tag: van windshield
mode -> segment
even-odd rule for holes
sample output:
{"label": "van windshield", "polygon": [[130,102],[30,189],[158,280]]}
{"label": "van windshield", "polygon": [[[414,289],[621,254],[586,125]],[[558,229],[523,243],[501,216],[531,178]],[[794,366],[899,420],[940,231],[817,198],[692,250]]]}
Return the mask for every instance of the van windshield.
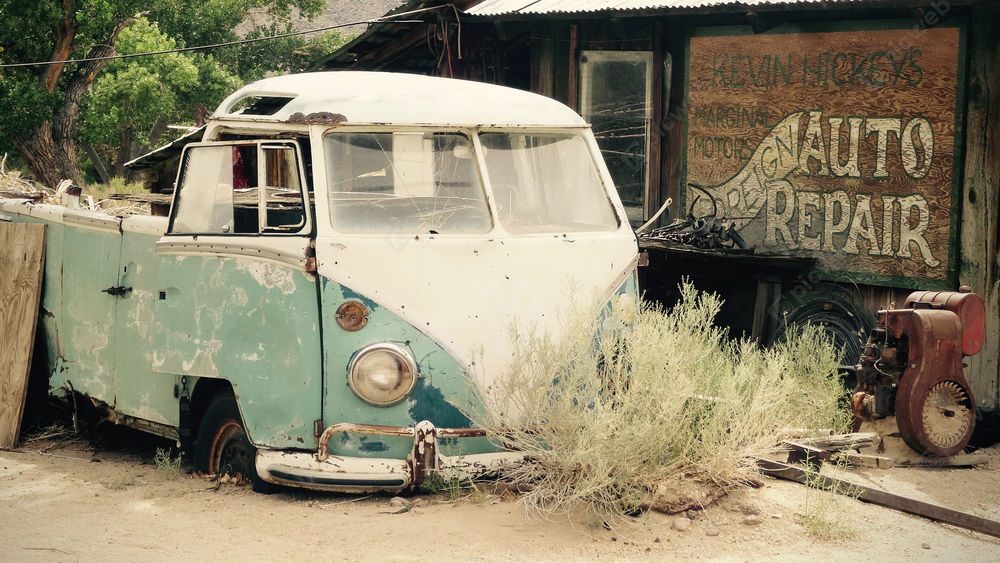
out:
{"label": "van windshield", "polygon": [[463,134],[450,132],[397,132],[391,133],[340,132],[326,135],[324,143],[333,227],[344,233],[486,233],[493,228],[484,192],[473,157],[471,140]]}
{"label": "van windshield", "polygon": [[[336,131],[325,136],[324,147],[333,227],[343,233],[487,233],[494,227],[470,137],[459,132],[395,132],[381,133]],[[512,234],[616,231],[619,222],[584,136],[578,133],[520,132],[483,132],[479,136],[501,227]]]}
{"label": "van windshield", "polygon": [[491,132],[480,134],[488,176],[496,202],[501,226],[510,233],[534,233],[612,231],[618,229],[618,220],[583,135],[567,133]]}

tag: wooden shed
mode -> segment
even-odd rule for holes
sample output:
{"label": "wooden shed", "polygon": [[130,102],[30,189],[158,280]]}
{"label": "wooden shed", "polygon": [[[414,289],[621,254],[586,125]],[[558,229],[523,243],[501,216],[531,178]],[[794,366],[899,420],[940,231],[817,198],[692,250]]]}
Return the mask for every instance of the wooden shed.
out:
{"label": "wooden shed", "polygon": [[[1000,404],[1000,211],[1000,3],[996,0],[719,1],[705,0],[456,0],[452,2],[408,2],[389,14],[393,21],[374,24],[352,42],[325,58],[314,70],[373,70],[421,73],[497,83],[542,93],[568,104],[591,122],[634,227],[650,222],[667,199],[673,201],[639,239],[651,258],[644,283],[649,296],[666,301],[681,275],[728,298],[721,321],[765,343],[779,337],[788,320],[824,322],[850,350],[844,360],[852,364],[878,309],[901,305],[911,290],[953,290],[969,285],[986,303],[986,342],[980,354],[967,360],[967,373],[978,407],[992,409]],[[677,218],[712,218],[711,235],[695,244],[679,244],[661,228]],[[724,241],[734,232],[750,249]]]}

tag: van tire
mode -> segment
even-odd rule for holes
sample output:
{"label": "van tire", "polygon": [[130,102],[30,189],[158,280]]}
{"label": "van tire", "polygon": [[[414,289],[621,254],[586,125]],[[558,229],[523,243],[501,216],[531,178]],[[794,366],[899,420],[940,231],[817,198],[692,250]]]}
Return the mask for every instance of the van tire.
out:
{"label": "van tire", "polygon": [[210,401],[200,424],[195,449],[195,470],[220,477],[227,474],[234,476],[239,473],[252,484],[253,491],[268,494],[270,484],[260,478],[256,472],[255,461],[257,450],[247,437],[235,397],[231,389],[225,389],[216,393]]}

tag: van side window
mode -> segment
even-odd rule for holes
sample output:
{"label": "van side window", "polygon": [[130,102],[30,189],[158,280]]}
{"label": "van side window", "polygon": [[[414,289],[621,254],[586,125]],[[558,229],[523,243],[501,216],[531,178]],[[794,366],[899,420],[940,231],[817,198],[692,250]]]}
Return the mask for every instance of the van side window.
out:
{"label": "van side window", "polygon": [[290,147],[273,147],[265,146],[263,150],[265,166],[266,191],[264,204],[266,209],[265,218],[261,222],[261,231],[297,231],[305,225],[305,215],[302,203],[302,195],[295,151]]}
{"label": "van side window", "polygon": [[307,225],[307,210],[304,203],[297,148],[294,143],[261,141],[189,146],[185,151],[177,188],[178,192],[168,233],[174,234],[242,234],[297,233]]}

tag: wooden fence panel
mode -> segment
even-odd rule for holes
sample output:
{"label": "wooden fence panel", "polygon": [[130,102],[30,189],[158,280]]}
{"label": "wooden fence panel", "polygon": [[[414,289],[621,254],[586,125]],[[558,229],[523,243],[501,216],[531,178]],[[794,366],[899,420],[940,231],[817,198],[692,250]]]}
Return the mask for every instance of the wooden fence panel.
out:
{"label": "wooden fence panel", "polygon": [[45,252],[46,232],[45,225],[0,223],[0,450],[16,447],[22,418],[33,349],[35,332],[38,315]]}
{"label": "wooden fence panel", "polygon": [[1000,2],[983,2],[974,6],[971,24],[968,100],[966,115],[966,151],[960,239],[961,266],[959,274],[960,284],[969,286],[984,299],[986,307],[986,337],[981,353],[964,361],[970,365],[967,376],[979,407],[1000,407],[1000,263],[1000,161],[1000,73],[1000,44],[996,41],[1000,28]]}

